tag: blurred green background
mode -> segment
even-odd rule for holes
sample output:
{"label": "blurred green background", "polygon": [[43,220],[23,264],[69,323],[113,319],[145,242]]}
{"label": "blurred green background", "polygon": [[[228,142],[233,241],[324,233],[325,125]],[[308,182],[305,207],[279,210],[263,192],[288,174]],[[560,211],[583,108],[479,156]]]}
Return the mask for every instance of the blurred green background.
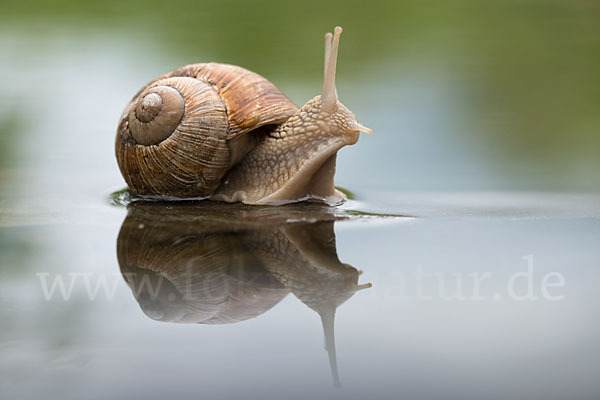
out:
{"label": "blurred green background", "polygon": [[[491,0],[423,1],[189,1],[57,1],[21,1],[2,4],[0,19],[3,91],[0,95],[0,181],[10,188],[23,182],[15,176],[24,170],[41,169],[63,173],[86,169],[111,178],[108,186],[121,184],[111,148],[117,119],[127,100],[148,81],[172,69],[192,62],[217,61],[241,65],[268,77],[299,105],[320,91],[322,71],[322,35],[338,24],[344,27],[340,53],[338,87],[341,99],[377,135],[362,138],[358,145],[341,151],[337,183],[350,189],[441,190],[597,191],[600,187],[600,2],[592,1]],[[44,150],[39,149],[40,136],[48,136]]]}

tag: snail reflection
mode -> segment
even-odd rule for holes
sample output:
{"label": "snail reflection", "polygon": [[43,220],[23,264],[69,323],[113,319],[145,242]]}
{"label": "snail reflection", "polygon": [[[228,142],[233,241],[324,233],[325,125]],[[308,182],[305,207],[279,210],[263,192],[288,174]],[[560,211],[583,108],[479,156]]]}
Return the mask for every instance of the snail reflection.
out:
{"label": "snail reflection", "polygon": [[359,290],[370,287],[370,283],[358,284],[359,270],[339,261],[335,247],[334,221],[340,218],[329,207],[317,204],[289,205],[275,208],[256,207],[208,202],[185,202],[169,205],[145,202],[135,202],[129,205],[128,215],[123,224],[117,242],[117,251],[121,272],[144,313],[153,320],[183,323],[222,324],[234,323],[257,317],[272,308],[290,293],[319,314],[322,323],[334,384],[339,386],[334,333],[334,318],[336,309]]}

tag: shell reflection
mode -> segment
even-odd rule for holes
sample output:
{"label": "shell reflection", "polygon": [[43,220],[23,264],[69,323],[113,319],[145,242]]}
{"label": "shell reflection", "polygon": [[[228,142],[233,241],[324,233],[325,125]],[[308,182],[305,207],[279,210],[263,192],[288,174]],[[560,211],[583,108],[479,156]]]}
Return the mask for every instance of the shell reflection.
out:
{"label": "shell reflection", "polygon": [[368,288],[371,284],[358,284],[359,270],[339,261],[336,250],[334,230],[334,221],[343,217],[335,215],[332,208],[318,204],[301,204],[278,207],[257,207],[206,202],[185,202],[167,205],[153,202],[134,202],[128,206],[128,215],[123,224],[117,242],[117,253],[122,274],[143,311],[151,319],[168,322],[212,324],[228,324],[246,320],[259,316],[277,304],[290,292],[320,315],[335,386],[339,385],[334,336],[334,318],[336,309],[361,289]]}

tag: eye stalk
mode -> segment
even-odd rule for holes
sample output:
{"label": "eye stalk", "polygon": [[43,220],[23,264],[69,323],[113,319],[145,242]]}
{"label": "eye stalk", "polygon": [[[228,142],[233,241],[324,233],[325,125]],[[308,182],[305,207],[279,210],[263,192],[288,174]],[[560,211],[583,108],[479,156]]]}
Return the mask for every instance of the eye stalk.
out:
{"label": "eye stalk", "polygon": [[342,28],[338,26],[334,30],[333,38],[330,32],[325,35],[325,60],[324,83],[321,98],[325,109],[329,111],[333,111],[338,99],[335,84],[335,80],[337,59],[340,36],[342,32]]}
{"label": "eye stalk", "polygon": [[[324,71],[324,83],[321,96],[322,106],[325,111],[332,113],[339,111],[338,105],[339,101],[335,84],[335,80],[337,60],[340,36],[343,30],[339,26],[334,29],[334,34],[330,33],[325,33],[325,48]],[[354,120],[351,125],[354,131],[364,132],[370,135],[373,134],[373,131]]]}

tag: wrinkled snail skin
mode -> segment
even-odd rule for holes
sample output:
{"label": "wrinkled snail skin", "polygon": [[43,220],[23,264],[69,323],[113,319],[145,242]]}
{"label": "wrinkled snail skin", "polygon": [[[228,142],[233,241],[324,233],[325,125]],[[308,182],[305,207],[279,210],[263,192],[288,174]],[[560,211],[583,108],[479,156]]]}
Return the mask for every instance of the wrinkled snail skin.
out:
{"label": "wrinkled snail skin", "polygon": [[359,133],[355,125],[356,117],[341,103],[337,102],[333,111],[326,110],[319,95],[310,101],[278,128],[261,139],[256,147],[227,175],[226,179],[211,198],[217,200],[232,202],[243,202],[249,204],[278,204],[311,198],[322,199],[329,203],[336,203],[343,199],[343,195],[334,188],[334,181],[336,154],[343,147],[357,142]]}
{"label": "wrinkled snail skin", "polygon": [[240,67],[216,63],[190,65],[174,71],[154,81],[134,97],[123,113],[117,134],[116,151],[120,169],[132,193],[136,195],[169,198],[209,198],[217,201],[275,205],[311,199],[335,203],[345,197],[333,187],[337,152],[343,147],[357,142],[360,131],[373,133],[358,122],[354,114],[338,100],[335,79],[339,41],[342,29],[337,27],[333,33],[325,35],[325,58],[323,92],[299,109],[265,78]]}

